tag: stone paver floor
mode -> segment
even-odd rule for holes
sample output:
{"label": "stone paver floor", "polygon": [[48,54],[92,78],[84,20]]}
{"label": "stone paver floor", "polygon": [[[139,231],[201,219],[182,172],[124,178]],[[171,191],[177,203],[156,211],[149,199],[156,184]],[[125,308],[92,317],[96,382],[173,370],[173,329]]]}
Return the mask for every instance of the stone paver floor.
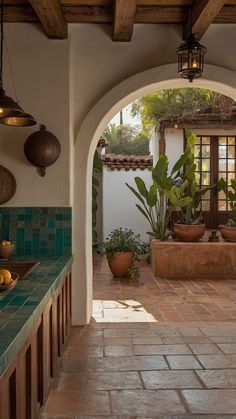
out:
{"label": "stone paver floor", "polygon": [[84,328],[73,328],[68,347],[64,353],[62,367],[59,377],[55,380],[42,415],[43,419],[122,418],[152,418],[175,419],[186,418],[211,419],[236,418],[236,280],[217,280],[171,281],[153,278],[149,266],[142,264],[140,282],[134,281],[112,279],[105,259],[98,258],[95,262],[94,293],[94,315],[90,325]]}

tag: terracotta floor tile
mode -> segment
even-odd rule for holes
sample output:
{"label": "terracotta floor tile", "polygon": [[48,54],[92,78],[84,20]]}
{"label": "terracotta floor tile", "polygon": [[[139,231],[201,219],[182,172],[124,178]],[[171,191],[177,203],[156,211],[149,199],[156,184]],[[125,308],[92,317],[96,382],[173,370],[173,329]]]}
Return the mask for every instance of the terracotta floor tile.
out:
{"label": "terracotta floor tile", "polygon": [[157,336],[153,336],[155,337],[146,337],[134,338],[132,339],[133,343],[133,344],[138,345],[148,345],[157,344],[161,344],[163,343],[161,338]]}
{"label": "terracotta floor tile", "polygon": [[219,348],[226,354],[236,354],[236,343],[218,343]]}
{"label": "terracotta floor tile", "polygon": [[227,355],[221,354],[223,355],[218,354],[220,355],[198,355],[197,357],[205,369],[217,369],[232,368],[236,368],[236,355]]}
{"label": "terracotta floor tile", "polygon": [[177,344],[170,345],[166,345],[162,344],[164,345],[134,345],[134,351],[135,355],[153,355],[155,354],[164,355],[191,354],[191,352],[187,345],[181,344],[177,345]]}
{"label": "terracotta floor tile", "polygon": [[200,369],[202,368],[198,361],[196,360],[194,356],[190,355],[180,355],[172,356],[172,355],[166,357],[171,369]]}
{"label": "terracotta floor tile", "polygon": [[124,345],[131,346],[132,344],[132,339],[130,338],[124,338],[120,337],[122,338],[104,338],[104,345],[109,346],[117,346]]}
{"label": "terracotta floor tile", "polygon": [[87,360],[81,360],[65,359],[63,360],[62,371],[65,372],[97,372],[120,371],[156,370],[167,369],[169,368],[163,356],[159,355],[154,356],[138,356],[106,358],[91,358]]}
{"label": "terracotta floor tile", "polygon": [[225,369],[221,370],[200,370],[196,371],[197,374],[208,388],[236,388],[236,370],[234,369]]}
{"label": "terracotta floor tile", "polygon": [[185,413],[185,409],[176,391],[170,390],[158,390],[154,391],[150,390],[124,390],[122,391],[111,391],[111,397],[112,413],[122,416],[127,415],[133,415],[134,417],[141,416],[149,417],[164,414],[181,414]]}
{"label": "terracotta floor tile", "polygon": [[136,372],[104,372],[102,373],[90,373],[86,374],[74,373],[62,373],[60,377],[58,388],[59,391],[77,391],[81,390],[92,391],[100,390],[139,389],[143,388],[141,380],[139,374]]}
{"label": "terracotta floor tile", "polygon": [[221,352],[218,347],[214,344],[208,343],[190,343],[189,346],[195,355],[196,354],[217,354],[221,353]]}
{"label": "terracotta floor tile", "polygon": [[219,390],[183,390],[182,393],[185,398],[191,412],[198,414],[235,414],[236,410],[236,390],[229,389],[225,390],[221,389]]}
{"label": "terracotta floor tile", "polygon": [[126,356],[130,356],[134,355],[133,347],[132,346],[122,345],[124,346],[119,345],[121,346],[105,346],[104,348],[105,356],[108,357],[113,357]]}
{"label": "terracotta floor tile", "polygon": [[103,357],[103,346],[97,346],[93,345],[87,346],[83,346],[78,344],[77,346],[68,346],[68,347],[65,352],[65,357],[69,358],[82,359],[86,359],[90,357]]}
{"label": "terracotta floor tile", "polygon": [[110,406],[109,393],[104,391],[94,392],[73,392],[75,391],[63,392],[60,391],[56,392],[50,392],[50,393],[45,406],[45,413],[53,415],[84,415],[86,414],[91,415],[106,415],[110,414]]}
{"label": "terracotta floor tile", "polygon": [[140,372],[144,383],[144,387],[147,389],[163,389],[192,388],[201,388],[203,387],[193,371],[187,370],[186,371],[182,370],[183,371],[148,371]]}

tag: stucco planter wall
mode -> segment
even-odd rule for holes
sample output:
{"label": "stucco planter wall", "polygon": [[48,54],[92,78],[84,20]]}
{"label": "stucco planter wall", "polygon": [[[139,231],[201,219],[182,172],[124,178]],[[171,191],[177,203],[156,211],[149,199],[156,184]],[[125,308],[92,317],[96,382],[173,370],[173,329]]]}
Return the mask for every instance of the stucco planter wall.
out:
{"label": "stucco planter wall", "polygon": [[190,243],[182,242],[175,242],[171,241],[163,242],[153,239],[151,242],[151,259],[152,269],[154,276],[169,278],[181,278],[185,279],[192,278],[216,278],[228,278],[236,278],[236,243],[222,242],[215,243],[203,242]]}

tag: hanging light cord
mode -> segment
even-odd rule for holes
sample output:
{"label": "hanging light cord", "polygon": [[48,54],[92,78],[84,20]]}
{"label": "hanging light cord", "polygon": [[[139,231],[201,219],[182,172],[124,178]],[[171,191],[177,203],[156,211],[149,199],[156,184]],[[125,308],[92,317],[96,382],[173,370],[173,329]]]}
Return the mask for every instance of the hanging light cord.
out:
{"label": "hanging light cord", "polygon": [[1,37],[0,48],[1,52],[0,57],[0,88],[2,88],[3,80],[2,81],[3,67],[3,41],[4,37],[3,26],[3,20],[4,4],[4,0],[1,0]]}
{"label": "hanging light cord", "polygon": [[13,69],[10,58],[9,49],[7,44],[6,39],[4,39],[4,43],[6,50],[7,54],[7,58],[10,69],[12,81],[14,92],[14,93],[16,100],[17,104],[19,101],[17,95],[16,86],[15,82]]}

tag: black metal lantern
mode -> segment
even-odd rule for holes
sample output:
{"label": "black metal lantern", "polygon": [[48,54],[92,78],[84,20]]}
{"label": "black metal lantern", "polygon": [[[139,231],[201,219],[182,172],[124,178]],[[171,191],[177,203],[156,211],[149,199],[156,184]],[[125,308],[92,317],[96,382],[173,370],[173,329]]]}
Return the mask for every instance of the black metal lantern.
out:
{"label": "black metal lantern", "polygon": [[178,56],[178,71],[180,76],[187,79],[192,83],[193,79],[201,77],[203,71],[204,61],[204,56],[207,50],[207,48],[200,44],[195,38],[192,33],[187,39],[187,40],[180,45],[176,52]]}
{"label": "black metal lantern", "polygon": [[39,130],[30,135],[27,139],[25,143],[24,148],[25,155],[29,162],[38,168],[41,176],[45,176],[47,166],[48,167],[55,163],[58,158],[60,154],[61,149],[60,144],[57,138],[51,132],[47,131],[45,125],[41,125]]}

